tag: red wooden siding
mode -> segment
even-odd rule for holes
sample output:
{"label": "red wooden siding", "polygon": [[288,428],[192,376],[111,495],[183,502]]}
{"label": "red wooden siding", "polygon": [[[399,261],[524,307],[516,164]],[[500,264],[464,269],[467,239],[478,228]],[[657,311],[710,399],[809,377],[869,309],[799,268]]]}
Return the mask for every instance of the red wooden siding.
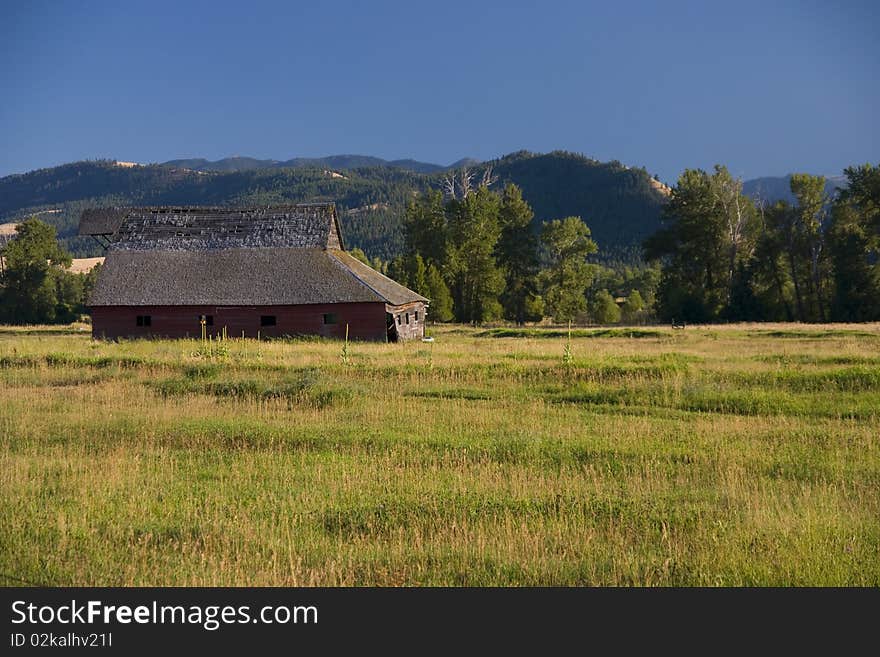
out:
{"label": "red wooden siding", "polygon": [[[92,306],[92,334],[96,338],[141,337],[201,337],[200,315],[213,315],[213,326],[206,327],[209,334],[217,335],[225,328],[229,337],[255,337],[259,336],[271,337],[305,334],[344,338],[347,322],[351,339],[385,341],[387,336],[386,307],[382,302],[319,304],[282,306]],[[261,326],[262,315],[276,317],[276,326]],[[150,326],[136,326],[138,315],[150,315]],[[336,324],[324,324],[324,314],[335,314]]]}

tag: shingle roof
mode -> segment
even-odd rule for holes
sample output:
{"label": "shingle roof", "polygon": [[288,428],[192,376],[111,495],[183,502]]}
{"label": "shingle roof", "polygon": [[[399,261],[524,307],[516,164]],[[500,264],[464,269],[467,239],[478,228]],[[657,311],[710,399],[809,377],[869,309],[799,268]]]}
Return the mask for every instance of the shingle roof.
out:
{"label": "shingle roof", "polygon": [[92,306],[213,305],[286,305],[359,302],[383,302],[394,306],[428,300],[372,269],[343,251],[334,204],[302,205],[258,209],[204,208],[159,208],[106,210],[81,216],[81,230],[107,230],[116,216],[119,222],[113,230],[114,237],[90,300]]}
{"label": "shingle roof", "polygon": [[391,305],[402,305],[419,301],[428,303],[428,299],[416,293],[368,266],[344,251],[336,250],[331,250],[327,252],[362,283],[384,298]]}
{"label": "shingle roof", "polygon": [[117,250],[109,252],[91,298],[90,305],[282,305],[345,302],[367,302],[383,300],[378,294],[360,284],[322,249],[233,248],[212,250],[143,251]]}
{"label": "shingle roof", "polygon": [[[232,248],[211,250],[110,250],[90,300],[91,306],[188,305],[285,305],[360,302],[384,302],[395,306],[426,299],[374,272],[386,281],[379,290],[363,281],[370,279],[369,268],[342,252],[313,248]],[[362,266],[356,272],[351,266],[351,259]]]}

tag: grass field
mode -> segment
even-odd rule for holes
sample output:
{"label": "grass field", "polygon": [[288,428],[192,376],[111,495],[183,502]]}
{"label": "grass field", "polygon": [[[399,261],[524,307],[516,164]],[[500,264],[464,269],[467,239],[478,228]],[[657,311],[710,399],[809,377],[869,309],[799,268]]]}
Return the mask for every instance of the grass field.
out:
{"label": "grass field", "polygon": [[572,337],[570,362],[563,363],[566,331],[437,327],[434,342],[393,345],[352,343],[344,363],[341,343],[313,340],[264,342],[236,340],[207,346],[198,341],[92,342],[84,332],[40,329],[0,329],[0,584],[79,585],[880,585],[880,325],[737,325],[710,327],[577,330]]}

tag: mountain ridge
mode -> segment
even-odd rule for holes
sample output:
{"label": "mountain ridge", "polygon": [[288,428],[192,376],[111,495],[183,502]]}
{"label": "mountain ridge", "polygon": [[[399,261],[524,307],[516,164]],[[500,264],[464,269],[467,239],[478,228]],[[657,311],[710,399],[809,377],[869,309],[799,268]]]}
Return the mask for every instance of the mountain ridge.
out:
{"label": "mountain ridge", "polygon": [[213,161],[203,158],[191,158],[173,159],[158,164],[165,166],[178,167],[198,171],[247,171],[257,169],[286,168],[306,168],[327,167],[333,169],[349,169],[371,167],[381,167],[398,168],[418,173],[429,174],[467,166],[479,165],[481,161],[471,158],[463,158],[449,165],[443,165],[415,160],[410,158],[390,160],[368,155],[350,154],[340,154],[314,158],[304,157],[295,157],[287,160],[261,159],[244,156],[232,156]]}

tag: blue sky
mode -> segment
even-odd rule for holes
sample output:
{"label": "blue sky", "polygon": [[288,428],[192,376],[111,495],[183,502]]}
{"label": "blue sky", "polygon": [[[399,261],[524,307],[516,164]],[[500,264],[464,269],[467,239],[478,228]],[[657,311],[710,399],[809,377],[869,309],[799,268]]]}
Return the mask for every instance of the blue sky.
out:
{"label": "blue sky", "polygon": [[465,156],[487,159],[520,149],[539,151],[564,149],[644,167],[672,183],[684,168],[724,164],[744,178],[800,171],[838,175],[846,165],[880,160],[880,2],[584,2],[345,2],[98,2],[0,2],[0,176],[98,156],[146,163],[197,156],[215,159],[236,154],[278,159],[348,153],[449,163]]}

